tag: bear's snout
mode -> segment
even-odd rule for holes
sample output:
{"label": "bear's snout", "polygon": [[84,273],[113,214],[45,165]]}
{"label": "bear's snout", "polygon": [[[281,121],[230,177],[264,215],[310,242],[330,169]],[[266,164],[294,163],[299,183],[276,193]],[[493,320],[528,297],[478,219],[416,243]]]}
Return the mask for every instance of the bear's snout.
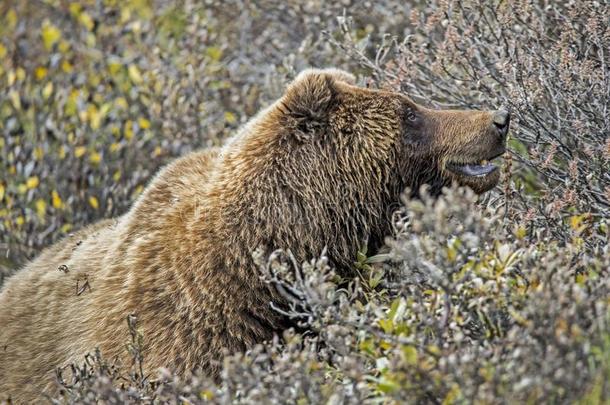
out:
{"label": "bear's snout", "polygon": [[493,123],[496,131],[504,141],[508,133],[510,122],[510,112],[503,110],[497,110],[493,115]]}

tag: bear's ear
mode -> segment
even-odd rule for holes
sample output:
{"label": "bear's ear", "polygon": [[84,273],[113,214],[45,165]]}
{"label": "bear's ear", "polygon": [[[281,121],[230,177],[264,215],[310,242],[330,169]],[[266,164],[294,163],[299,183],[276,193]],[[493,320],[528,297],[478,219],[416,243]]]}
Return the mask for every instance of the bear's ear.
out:
{"label": "bear's ear", "polygon": [[282,100],[282,105],[293,130],[296,136],[304,140],[326,126],[328,114],[337,102],[338,90],[336,84],[340,82],[354,84],[356,80],[352,74],[338,69],[309,69],[300,73],[289,86]]}

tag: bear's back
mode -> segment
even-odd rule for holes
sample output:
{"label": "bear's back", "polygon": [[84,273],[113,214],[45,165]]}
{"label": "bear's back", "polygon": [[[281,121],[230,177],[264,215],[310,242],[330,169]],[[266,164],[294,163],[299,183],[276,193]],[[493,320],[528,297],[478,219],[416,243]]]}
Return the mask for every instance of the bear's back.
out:
{"label": "bear's back", "polygon": [[[137,257],[147,251],[132,248],[142,240],[152,237],[160,227],[171,228],[167,223],[175,223],[188,209],[197,205],[197,198],[205,184],[218,153],[217,149],[195,152],[177,160],[162,170],[152,181],[129,212],[119,218],[103,220],[78,231],[43,251],[37,258],[7,280],[0,291],[0,401],[9,395],[17,402],[39,398],[41,388],[46,386],[46,392],[56,392],[52,377],[55,368],[73,361],[82,362],[85,354],[97,347],[112,348],[105,351],[123,354],[128,337],[125,315],[136,311],[134,296],[127,300],[125,295],[132,294],[129,283],[134,280],[144,284],[148,283],[146,274],[150,269],[129,265],[145,258]],[[120,331],[115,328],[100,332],[98,328],[99,324],[112,324],[120,327]],[[122,280],[118,284],[111,280]]]}

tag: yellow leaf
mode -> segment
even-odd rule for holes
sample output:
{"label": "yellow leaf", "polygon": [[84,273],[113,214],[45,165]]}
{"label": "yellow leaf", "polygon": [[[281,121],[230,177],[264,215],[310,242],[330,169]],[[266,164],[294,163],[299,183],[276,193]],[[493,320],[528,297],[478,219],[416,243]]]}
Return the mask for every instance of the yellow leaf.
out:
{"label": "yellow leaf", "polygon": [[130,78],[134,84],[139,84],[143,82],[143,79],[141,74],[137,66],[135,65],[130,65],[128,68],[128,74]]}
{"label": "yellow leaf", "polygon": [[25,220],[25,218],[21,215],[17,217],[15,221],[18,226],[22,226],[24,224]]}
{"label": "yellow leaf", "polygon": [[96,46],[96,36],[92,33],[88,33],[86,37],[86,38],[85,42],[88,47],[92,48]]}
{"label": "yellow leaf", "polygon": [[109,149],[111,153],[113,153],[117,152],[120,148],[120,143],[116,142],[114,142],[110,145]]}
{"label": "yellow leaf", "polygon": [[51,194],[52,196],[52,205],[55,209],[59,209],[63,207],[63,203],[57,191],[55,190],[53,190]]}
{"label": "yellow leaf", "polygon": [[36,188],[39,184],[39,180],[37,176],[32,176],[27,179],[26,184],[27,188],[30,189]]}
{"label": "yellow leaf", "polygon": [[5,46],[4,45],[0,43],[0,58],[2,58],[7,55],[7,50]]}
{"label": "yellow leaf", "polygon": [[522,239],[526,236],[527,232],[526,228],[522,226],[519,226],[515,231],[515,235],[517,239],[521,240]]}
{"label": "yellow leaf", "polygon": [[413,366],[413,365],[417,364],[418,356],[418,354],[416,348],[412,346],[404,346],[402,349],[403,354],[404,358],[407,363],[408,364]]}
{"label": "yellow leaf", "polygon": [[105,117],[111,109],[111,103],[106,103],[102,104],[99,110],[99,113],[103,116]]}
{"label": "yellow leaf", "polygon": [[205,391],[201,391],[199,395],[201,399],[208,401],[210,401],[214,398],[214,394],[212,391],[208,390],[203,390]]}
{"label": "yellow leaf", "polygon": [[388,350],[394,346],[387,340],[383,340],[379,343],[379,347],[384,350]]}
{"label": "yellow leaf", "polygon": [[108,68],[109,73],[113,76],[117,75],[120,71],[122,67],[122,65],[119,61],[115,59],[111,59],[111,61],[109,61],[107,66]]}
{"label": "yellow leaf", "polygon": [[40,217],[38,218],[42,218],[45,216],[46,210],[46,203],[43,199],[39,198],[35,203],[37,214]]}
{"label": "yellow leaf", "polygon": [[570,225],[572,229],[577,231],[580,230],[581,225],[585,216],[583,215],[576,215],[570,217]]}
{"label": "yellow leaf", "polygon": [[392,320],[386,319],[382,319],[378,321],[379,325],[384,331],[386,333],[391,333],[394,327]]}
{"label": "yellow leaf", "polygon": [[99,208],[99,203],[96,197],[94,196],[90,196],[89,199],[89,203],[92,208],[97,209]]}
{"label": "yellow leaf", "polygon": [[58,157],[63,160],[66,156],[66,149],[64,145],[61,145],[58,153]]}
{"label": "yellow leaf", "polygon": [[18,92],[14,90],[11,90],[8,95],[10,100],[11,100],[11,103],[16,110],[21,110],[21,103],[20,96]]}
{"label": "yellow leaf", "polygon": [[141,117],[140,119],[139,117],[138,123],[141,129],[146,129],[150,128],[151,123],[150,122],[148,119]]}
{"label": "yellow leaf", "polygon": [[138,185],[134,190],[133,195],[135,197],[142,193],[142,192],[144,188],[142,185]]}
{"label": "yellow leaf", "polygon": [[19,66],[16,70],[16,76],[18,81],[22,81],[24,80],[26,76],[26,72],[24,68],[20,67]]}
{"label": "yellow leaf", "polygon": [[98,127],[100,127],[103,116],[98,109],[94,104],[89,104],[87,111],[90,123],[91,128],[95,130],[100,128]]}
{"label": "yellow leaf", "polygon": [[14,9],[10,9],[7,14],[6,19],[6,20],[8,27],[9,31],[10,30],[14,29],[17,23],[18,19],[17,15]]}
{"label": "yellow leaf", "polygon": [[41,35],[42,35],[43,43],[46,49],[50,50],[53,46],[61,37],[61,31],[56,27],[46,20],[43,24]]}
{"label": "yellow leaf", "polygon": [[208,47],[206,50],[206,54],[212,61],[217,62],[221,59],[222,55],[222,49],[215,47],[211,46],[213,47]]}
{"label": "yellow leaf", "polygon": [[79,146],[75,148],[74,154],[76,158],[79,158],[83,156],[86,152],[86,148],[83,146]]}
{"label": "yellow leaf", "polygon": [[428,345],[427,348],[428,352],[436,356],[440,355],[441,351],[439,347],[435,345]]}
{"label": "yellow leaf", "polygon": [[85,12],[82,12],[78,18],[80,23],[87,28],[87,30],[91,31],[94,27],[94,22],[90,15]]}
{"label": "yellow leaf", "polygon": [[71,73],[73,69],[73,67],[71,63],[69,61],[65,60],[64,60],[61,65],[62,70],[66,73]]}
{"label": "yellow leaf", "polygon": [[53,91],[53,87],[54,87],[52,82],[50,82],[46,84],[42,91],[43,98],[46,100],[50,97]]}
{"label": "yellow leaf", "polygon": [[102,158],[101,154],[95,151],[92,151],[89,157],[90,162],[96,165],[100,163],[102,159]]}
{"label": "yellow leaf", "polygon": [[[91,73],[93,74],[88,75],[88,81],[91,87],[93,88],[97,87],[100,83],[101,81],[101,77],[100,75],[96,73]],[[99,95],[100,97],[99,92],[98,94],[94,94],[93,99],[94,97],[94,101],[99,102],[100,100]]]}
{"label": "yellow leaf", "polygon": [[127,140],[130,140],[133,136],[134,135],[133,128],[133,123],[131,120],[127,120],[125,123],[124,130],[124,135]]}
{"label": "yellow leaf", "polygon": [[81,122],[86,123],[89,119],[89,111],[87,110],[82,110],[84,111],[79,111],[78,115],[81,121]]}
{"label": "yellow leaf", "polygon": [[7,82],[8,86],[12,86],[15,83],[16,79],[16,74],[13,70],[9,70],[7,74]]}
{"label": "yellow leaf", "polygon": [[61,232],[65,234],[66,233],[67,233],[72,229],[72,225],[70,224],[64,224],[61,228]]}
{"label": "yellow leaf", "polygon": [[65,110],[66,115],[71,116],[76,114],[77,113],[78,105],[78,101],[80,93],[78,89],[73,89],[70,93],[70,95],[66,101]]}
{"label": "yellow leaf", "polygon": [[443,405],[447,405],[457,403],[459,398],[460,398],[461,392],[459,387],[457,384],[453,384],[450,390],[447,394],[445,398],[442,402]]}
{"label": "yellow leaf", "polygon": [[154,156],[158,157],[159,156],[160,156],[162,152],[162,148],[160,146],[156,146],[158,147],[155,147],[154,152]]}
{"label": "yellow leaf", "polygon": [[61,39],[57,47],[60,53],[65,54],[70,50],[71,46],[70,42],[65,40]]}
{"label": "yellow leaf", "polygon": [[42,78],[46,77],[48,70],[46,67],[40,66],[35,69],[35,77],[39,80],[44,79]]}
{"label": "yellow leaf", "polygon": [[121,8],[121,12],[120,19],[121,23],[123,24],[130,20],[131,16],[131,9],[128,7],[123,7],[125,8]]}
{"label": "yellow leaf", "polygon": [[128,104],[125,98],[123,97],[119,97],[115,100],[116,106],[122,109],[126,109],[128,108]]}
{"label": "yellow leaf", "polygon": [[41,146],[37,146],[34,150],[33,153],[35,160],[39,160],[38,161],[42,160],[42,159],[44,155],[44,151],[42,147]]}
{"label": "yellow leaf", "polygon": [[224,116],[227,123],[232,124],[236,122],[236,115],[231,112],[225,112]]}
{"label": "yellow leaf", "polygon": [[120,180],[121,176],[121,172],[120,170],[116,170],[114,174],[113,175],[113,179],[116,183],[117,182]]}
{"label": "yellow leaf", "polygon": [[81,4],[74,2],[69,5],[69,10],[72,15],[76,17],[77,16],[79,15],[82,9],[82,8]]}
{"label": "yellow leaf", "polygon": [[455,262],[455,261],[457,257],[457,250],[453,247],[455,246],[448,246],[446,249],[446,253],[448,261],[451,263]]}
{"label": "yellow leaf", "polygon": [[[154,92],[159,93],[163,91],[164,83],[164,81],[160,80],[159,80],[155,78],[153,82],[154,83],[153,86]],[[201,104],[203,104],[202,102]]]}
{"label": "yellow leaf", "polygon": [[5,188],[3,184],[0,184],[0,200],[1,202],[4,197],[5,193]]}

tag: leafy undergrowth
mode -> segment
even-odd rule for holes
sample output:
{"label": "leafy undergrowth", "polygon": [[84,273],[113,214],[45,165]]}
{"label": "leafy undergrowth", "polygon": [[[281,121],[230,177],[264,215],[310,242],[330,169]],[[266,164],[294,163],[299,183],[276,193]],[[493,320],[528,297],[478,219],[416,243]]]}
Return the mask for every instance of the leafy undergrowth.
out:
{"label": "leafy undergrowth", "polygon": [[562,244],[539,234],[527,235],[522,229],[501,219],[503,212],[496,207],[476,205],[474,195],[463,190],[448,190],[442,198],[405,201],[405,207],[396,218],[396,235],[388,239],[389,253],[368,257],[360,253],[360,276],[350,280],[339,279],[328,265],[324,256],[298,266],[285,252],[276,252],[269,258],[257,256],[263,278],[283,290],[293,303],[287,313],[309,330],[304,336],[288,331],[282,338],[255,348],[250,353],[227,356],[219,383],[198,374],[182,380],[168,372],[143,377],[140,373],[146,339],[130,320],[133,339],[126,347],[133,354],[134,364],[121,367],[104,361],[97,352],[84,366],[61,373],[64,386],[63,400],[92,404],[97,401],[198,403],[205,400],[215,403],[377,403],[519,403],[560,402],[607,403],[609,398],[610,342],[608,309],[610,256],[607,248],[584,255],[579,222],[572,220],[574,239]]}
{"label": "leafy undergrowth", "polygon": [[339,66],[356,73],[363,84],[402,91],[433,107],[494,108],[503,105],[514,113],[500,187],[478,200],[466,190],[448,190],[441,198],[403,201],[384,252],[358,252],[353,279],[340,279],[327,264],[324,254],[308,263],[294,263],[285,252],[257,258],[263,278],[289,294],[294,306],[286,313],[302,324],[305,334],[290,332],[245,354],[228,355],[219,382],[198,374],[180,379],[169,371],[142,377],[146,340],[133,317],[126,320],[133,340],[125,343],[134,364],[118,364],[94,351],[83,363],[57,372],[62,393],[54,402],[103,403],[143,402],[396,403],[608,403],[610,399],[609,227],[610,209],[610,54],[610,10],[605,2],[473,1],[381,1],[311,2],[179,1],[5,1],[0,3],[0,279],[44,247],[82,225],[126,211],[159,165],[194,148],[218,144],[264,105],[280,95],[286,82],[305,66]]}

